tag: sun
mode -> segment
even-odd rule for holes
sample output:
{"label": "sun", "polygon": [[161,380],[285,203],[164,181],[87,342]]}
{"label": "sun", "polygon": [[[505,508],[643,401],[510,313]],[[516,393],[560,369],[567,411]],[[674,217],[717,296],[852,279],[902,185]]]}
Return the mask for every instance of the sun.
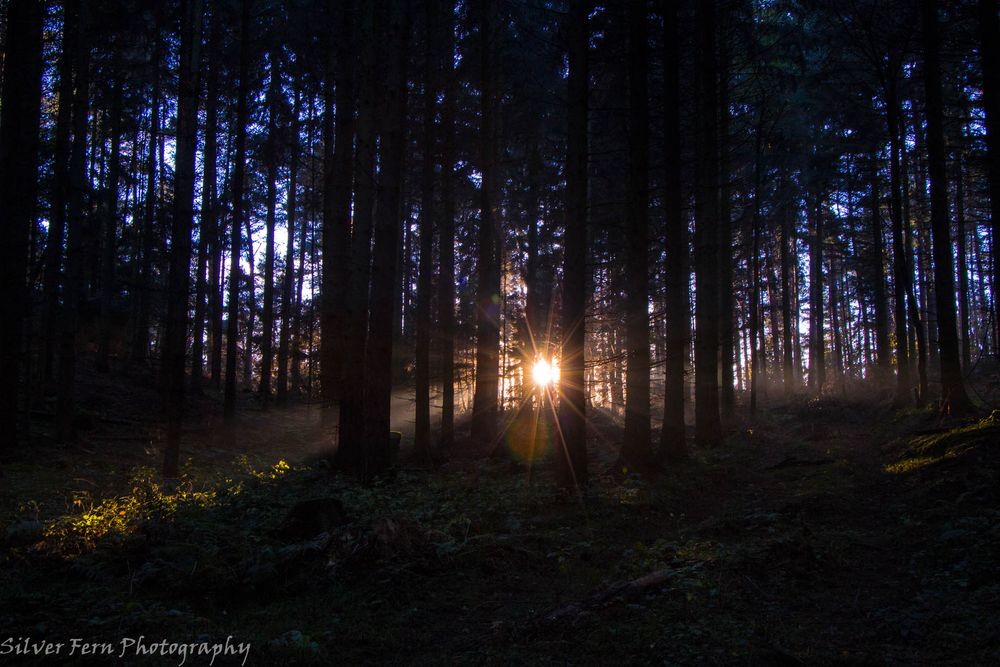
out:
{"label": "sun", "polygon": [[549,360],[544,358],[539,358],[534,364],[532,368],[532,376],[534,383],[540,387],[546,387],[556,383],[559,379],[559,367]]}

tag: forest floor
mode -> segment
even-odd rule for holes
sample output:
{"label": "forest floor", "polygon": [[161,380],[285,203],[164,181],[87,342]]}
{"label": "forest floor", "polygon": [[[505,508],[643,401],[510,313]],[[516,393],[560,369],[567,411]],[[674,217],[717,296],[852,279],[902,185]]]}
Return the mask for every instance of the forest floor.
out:
{"label": "forest floor", "polygon": [[[487,458],[457,453],[434,470],[403,466],[391,478],[367,487],[317,464],[316,414],[307,408],[246,410],[235,432],[218,436],[210,400],[189,424],[186,477],[177,488],[163,488],[154,472],[160,457],[141,410],[110,419],[93,406],[94,424],[79,444],[69,448],[43,444],[4,467],[0,488],[0,642],[9,637],[65,641],[73,637],[113,643],[143,634],[150,642],[250,642],[249,664],[1000,664],[1000,416],[945,422],[932,410],[894,410],[876,400],[804,400],[769,406],[752,425],[734,429],[722,447],[693,451],[691,461],[657,479],[642,479],[616,469],[613,444],[620,435],[612,419],[595,414],[591,452],[593,481],[576,497],[558,491],[546,461],[530,468],[515,455]],[[313,526],[282,521],[298,501],[333,498],[342,504],[323,502]],[[180,664],[178,657],[116,659],[108,664]],[[22,658],[21,663],[53,664],[52,658]],[[190,656],[185,665],[209,664],[208,658]],[[240,664],[231,656],[214,664]]]}

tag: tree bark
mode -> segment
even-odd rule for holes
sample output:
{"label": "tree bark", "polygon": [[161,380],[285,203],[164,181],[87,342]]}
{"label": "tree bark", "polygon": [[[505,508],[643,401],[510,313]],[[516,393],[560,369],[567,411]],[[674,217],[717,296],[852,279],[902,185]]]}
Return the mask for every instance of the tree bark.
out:
{"label": "tree bark", "polygon": [[266,179],[266,230],[264,272],[260,378],[259,391],[263,409],[267,409],[271,399],[272,388],[274,320],[274,269],[275,253],[274,242],[276,221],[278,154],[278,126],[277,122],[278,100],[281,90],[280,80],[279,49],[274,49],[270,55],[270,68],[267,98],[268,110],[268,132],[265,145]]}
{"label": "tree bark", "polygon": [[86,160],[89,108],[89,75],[91,47],[88,42],[89,19],[87,6],[83,4],[78,7],[75,25],[78,32],[75,41],[73,111],[72,118],[73,138],[69,166],[70,185],[67,220],[66,273],[63,312],[61,317],[57,401],[57,437],[61,442],[75,439],[74,429],[77,349],[80,303],[83,297],[83,266],[85,247],[85,206],[89,184]]}
{"label": "tree bark", "polygon": [[954,415],[963,415],[973,408],[964,386],[959,358],[955,304],[954,265],[948,211],[948,201],[943,119],[940,46],[941,40],[938,22],[938,2],[934,0],[921,0],[924,56],[924,84],[926,104],[928,164],[931,201],[931,232],[938,328],[939,356],[943,409]]}
{"label": "tree bark", "polygon": [[237,379],[237,346],[239,311],[239,296],[242,273],[240,266],[242,225],[245,214],[244,203],[245,173],[249,94],[249,69],[251,57],[250,26],[252,0],[241,0],[241,13],[239,33],[239,54],[235,154],[232,187],[232,202],[230,249],[230,273],[228,293],[228,310],[226,332],[226,373],[224,391],[224,418],[228,423],[235,419]]}
{"label": "tree bark", "polygon": [[589,36],[588,15],[590,2],[573,2],[566,18],[566,31],[568,56],[566,190],[564,248],[564,267],[561,320],[562,344],[561,352],[558,418],[563,450],[556,454],[558,479],[564,488],[574,488],[586,483],[588,476],[586,445],[585,338],[587,244],[588,108],[588,52]]}
{"label": "tree bark", "polygon": [[698,145],[696,162],[695,213],[695,251],[696,307],[695,368],[696,397],[695,408],[695,437],[700,446],[715,446],[721,439],[719,404],[718,359],[719,348],[718,291],[718,173],[717,103],[716,20],[714,0],[700,0],[696,9],[698,96]]}
{"label": "tree bark", "polygon": [[501,38],[497,23],[499,8],[498,0],[477,0],[476,9],[480,43],[480,67],[481,105],[479,159],[482,181],[479,194],[481,217],[478,233],[477,267],[478,275],[476,298],[476,371],[472,420],[472,440],[481,445],[493,445],[496,434],[498,410],[501,282],[500,259],[502,255],[498,213],[499,178],[498,173],[498,48]]}
{"label": "tree bark", "polygon": [[627,11],[628,33],[629,135],[628,153],[629,167],[627,190],[625,255],[627,288],[626,293],[626,338],[627,350],[625,423],[621,457],[622,464],[633,470],[641,470],[647,467],[651,458],[650,429],[650,374],[648,286],[648,164],[649,123],[647,77],[648,45],[645,4],[644,0],[630,0]]}
{"label": "tree bark", "polygon": [[436,41],[439,8],[437,0],[426,0],[425,5],[425,64],[423,101],[424,105],[421,178],[421,205],[419,222],[420,248],[417,293],[415,359],[415,422],[414,457],[418,460],[428,460],[430,453],[430,367],[431,299],[433,264],[432,260],[435,210],[435,188],[434,169],[436,154],[435,110],[438,88],[438,72],[439,61],[435,52],[439,46]]}
{"label": "tree bark", "polygon": [[42,84],[42,27],[45,11],[43,0],[11,0],[7,8],[6,42],[4,46],[5,69],[0,102],[0,208],[5,218],[5,236],[0,253],[0,263],[3,279],[0,288],[0,301],[4,314],[0,338],[0,388],[0,417],[5,428],[4,449],[15,449],[18,436],[18,411],[21,395],[23,329],[28,305],[27,272],[29,237],[36,213],[40,111]]}
{"label": "tree bark", "polygon": [[454,384],[455,310],[455,259],[454,255],[455,227],[454,165],[455,161],[455,115],[457,88],[454,67],[454,0],[445,0],[442,26],[441,71],[445,81],[441,128],[441,202],[442,208],[439,226],[439,264],[438,327],[440,339],[442,398],[441,430],[440,445],[442,449],[450,448],[454,443],[455,390]]}
{"label": "tree bark", "polygon": [[401,204],[401,191],[405,142],[406,104],[406,63],[408,55],[409,25],[408,0],[388,0],[385,31],[381,43],[391,45],[385,65],[384,108],[380,117],[380,177],[375,221],[370,306],[370,328],[366,352],[365,427],[362,478],[368,480],[383,473],[391,464],[389,438],[392,376],[393,319]]}
{"label": "tree bark", "polygon": [[355,90],[354,25],[355,1],[351,0],[334,8],[339,14],[339,35],[336,43],[335,60],[336,103],[334,108],[331,80],[326,82],[327,92],[324,126],[324,188],[322,242],[323,263],[321,301],[321,325],[322,335],[320,340],[321,382],[325,419],[332,423],[334,402],[340,398],[339,388],[342,380],[343,353],[338,343],[344,330],[343,310],[348,271],[349,249],[351,234],[351,199],[353,172],[356,94]]}
{"label": "tree bark", "polygon": [[276,402],[280,406],[286,406],[288,398],[288,380],[290,335],[295,309],[293,301],[293,283],[296,272],[295,263],[295,241],[297,209],[298,165],[301,158],[299,154],[299,145],[301,92],[302,82],[297,78],[294,85],[293,104],[290,134],[290,153],[289,176],[286,206],[286,242],[285,265],[281,287],[281,317],[277,358]]}
{"label": "tree bark", "polygon": [[682,94],[680,86],[679,9],[674,1],[664,0],[662,6],[664,25],[664,135],[665,261],[666,319],[664,413],[658,456],[661,463],[672,464],[685,459],[687,455],[684,410],[684,369],[686,346],[689,330],[685,315],[688,296],[688,279],[684,270],[687,255],[686,222],[683,213],[681,166],[681,136],[680,113]]}
{"label": "tree bark", "polygon": [[53,180],[51,197],[50,220],[45,253],[45,270],[43,280],[43,337],[41,362],[43,381],[47,390],[54,384],[56,369],[55,361],[61,310],[59,299],[66,230],[66,210],[69,194],[69,164],[71,141],[74,60],[76,52],[78,0],[64,0],[63,7],[62,44],[60,57],[58,94],[59,104],[56,120],[53,161]]}
{"label": "tree bark", "polygon": [[166,442],[164,452],[163,475],[168,478],[178,477],[179,468],[179,450],[184,402],[185,368],[189,307],[190,274],[197,138],[199,52],[201,40],[203,8],[201,0],[181,0],[181,26],[177,128],[175,159],[174,199],[169,267],[166,328],[161,367],[165,388]]}
{"label": "tree bark", "polygon": [[383,63],[378,62],[375,46],[377,39],[376,23],[380,20],[374,3],[365,3],[360,14],[358,41],[361,45],[360,73],[361,77],[355,160],[355,175],[354,226],[351,240],[348,287],[345,297],[343,379],[345,387],[360,387],[363,391],[347,391],[341,396],[339,418],[339,445],[335,461],[337,468],[356,470],[362,463],[365,421],[366,351],[368,339],[368,313],[371,267],[373,218],[375,207],[376,121],[383,109],[380,105],[381,78],[379,72]]}
{"label": "tree bark", "polygon": [[1000,29],[998,25],[997,0],[979,0],[980,56],[983,80],[983,102],[986,114],[986,136],[988,159],[988,186],[990,201],[990,228],[992,255],[991,291],[993,306],[993,340],[994,350],[1000,350],[1000,274]]}

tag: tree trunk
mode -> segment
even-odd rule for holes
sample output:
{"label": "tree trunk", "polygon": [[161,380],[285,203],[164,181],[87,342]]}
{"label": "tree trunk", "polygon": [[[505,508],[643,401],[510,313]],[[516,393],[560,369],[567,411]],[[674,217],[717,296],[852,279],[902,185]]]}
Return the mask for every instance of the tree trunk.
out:
{"label": "tree trunk", "polygon": [[872,284],[872,294],[874,310],[875,346],[875,377],[878,383],[883,383],[890,373],[891,359],[888,329],[888,307],[885,288],[883,226],[881,214],[877,159],[877,155],[873,152],[870,157],[871,217],[871,227],[870,272]]}
{"label": "tree trunk", "polygon": [[589,38],[588,15],[590,2],[573,2],[565,20],[568,56],[566,189],[564,251],[564,269],[561,318],[562,348],[561,352],[558,419],[563,451],[556,454],[559,483],[566,488],[575,488],[587,482],[585,362],[585,316],[587,297],[586,270],[587,250],[588,100],[588,50]]}
{"label": "tree trunk", "polygon": [[136,363],[146,363],[149,353],[150,302],[153,243],[154,239],[154,228],[158,211],[157,178],[157,141],[160,134],[160,111],[161,83],[160,70],[162,54],[162,42],[159,13],[154,24],[154,47],[151,65],[152,71],[152,93],[150,105],[150,124],[147,149],[146,172],[146,188],[143,214],[140,233],[140,246],[139,261],[135,268],[133,302],[133,339],[131,347],[131,360]]}
{"label": "tree trunk", "polygon": [[[98,346],[95,364],[97,371],[106,373],[109,369],[109,362],[111,339],[111,313],[117,291],[115,287],[115,264],[117,260],[118,194],[120,179],[120,157],[122,102],[122,83],[117,79],[113,85],[111,108],[111,151],[107,182],[105,186],[101,220],[103,227],[102,234],[103,242],[101,263],[100,324]],[[117,72],[118,58],[117,52],[112,56],[116,79],[121,75]]]}
{"label": "tree trunk", "polygon": [[3,87],[0,93],[0,208],[5,218],[5,236],[0,253],[0,264],[3,277],[0,299],[4,314],[0,338],[0,369],[3,379],[0,383],[0,417],[5,428],[4,449],[14,449],[17,444],[22,362],[23,330],[28,303],[27,270],[29,235],[35,219],[38,175],[38,156],[42,75],[42,27],[45,11],[43,0],[11,0],[8,5]]}
{"label": "tree trunk", "polygon": [[[355,161],[355,175],[354,226],[351,240],[348,287],[345,297],[343,375],[344,387],[366,387],[366,349],[368,337],[368,312],[371,265],[373,217],[375,208],[376,121],[383,109],[379,106],[382,81],[378,73],[383,63],[377,61],[376,44],[376,24],[379,20],[374,3],[365,3],[360,14],[358,41],[361,45],[360,74],[361,78]],[[339,418],[339,445],[336,456],[336,468],[358,470],[362,464],[365,421],[365,395],[362,391],[347,391],[341,396]]]}
{"label": "tree trunk", "polygon": [[966,392],[960,366],[955,305],[954,265],[949,221],[945,147],[944,143],[942,90],[940,76],[940,29],[938,25],[938,3],[934,0],[922,0],[922,18],[924,57],[924,83],[926,103],[928,163],[928,173],[930,182],[932,250],[934,262],[934,278],[937,312],[940,367],[943,409],[954,415],[961,415],[971,411],[972,404]]}
{"label": "tree trunk", "polygon": [[179,470],[179,448],[183,413],[188,312],[195,177],[195,162],[197,146],[198,78],[203,9],[201,0],[181,0],[181,27],[177,129],[175,157],[174,206],[172,223],[167,302],[167,319],[161,366],[166,394],[165,398],[166,438],[163,473],[166,478],[177,477]]}
{"label": "tree trunk", "polygon": [[1000,265],[1000,29],[998,25],[997,0],[979,0],[980,55],[983,79],[983,103],[986,114],[986,134],[988,173],[988,188],[990,200],[990,229],[992,256],[991,290],[993,305],[993,340],[994,350],[1000,350]]}
{"label": "tree trunk", "polygon": [[688,279],[684,270],[687,255],[686,222],[683,212],[680,111],[682,96],[680,85],[679,10],[675,3],[664,0],[662,7],[664,26],[664,154],[665,174],[664,178],[665,232],[665,289],[666,311],[664,414],[658,456],[661,463],[677,463],[687,457],[684,409],[684,369],[686,346],[689,330],[685,315],[688,296]]}
{"label": "tree trunk", "polygon": [[430,455],[430,365],[431,299],[433,264],[432,260],[435,210],[434,203],[435,186],[434,169],[436,154],[435,110],[438,87],[437,69],[440,63],[434,51],[441,47],[437,44],[438,0],[428,0],[425,4],[426,14],[423,137],[421,177],[421,204],[419,224],[420,247],[417,294],[415,361],[415,424],[414,457],[419,460],[427,460]]}
{"label": "tree trunk", "polygon": [[[789,397],[796,392],[793,353],[793,327],[792,320],[793,306],[792,262],[793,246],[794,240],[792,230],[794,223],[789,209],[790,204],[787,200],[780,203],[777,212],[781,216],[780,253],[781,277],[782,350],[783,356],[782,373],[784,396]],[[782,190],[788,185],[784,173],[779,182]],[[782,191],[781,196],[787,198],[788,194]]]}
{"label": "tree trunk", "polygon": [[50,221],[46,245],[45,270],[43,280],[43,337],[41,365],[43,381],[47,390],[54,385],[56,367],[55,360],[61,310],[59,296],[62,273],[63,248],[66,230],[66,207],[69,195],[69,164],[71,141],[73,84],[73,70],[78,36],[76,24],[79,0],[64,0],[63,7],[62,43],[59,68],[58,109],[56,120],[53,161],[53,179],[51,196]]}
{"label": "tree trunk", "polygon": [[324,188],[322,242],[323,263],[321,301],[321,380],[325,419],[332,423],[334,402],[340,397],[339,388],[342,378],[342,349],[336,344],[344,330],[343,314],[345,291],[348,278],[349,247],[351,235],[351,197],[353,172],[355,121],[355,101],[354,15],[357,4],[352,0],[335,9],[339,14],[339,37],[336,48],[336,107],[333,106],[332,81],[326,81],[327,94],[324,124]]}
{"label": "tree trunk", "polygon": [[695,368],[696,397],[695,410],[695,437],[700,446],[715,446],[721,439],[718,372],[719,337],[718,268],[718,174],[717,101],[716,24],[714,0],[699,0],[696,10],[698,93],[698,143],[696,163],[695,212],[695,253],[696,307]]}
{"label": "tree trunk", "polygon": [[499,0],[477,0],[477,8],[480,44],[480,68],[481,104],[479,162],[482,178],[480,193],[481,218],[478,233],[476,316],[476,372],[472,419],[472,440],[481,445],[493,445],[496,433],[498,410],[500,323],[500,277],[501,238],[498,216],[499,177],[498,172],[498,53],[501,35],[497,22],[499,11]]}
{"label": "tree trunk", "polygon": [[232,187],[232,203],[230,249],[230,269],[226,339],[226,373],[224,391],[224,418],[229,423],[235,418],[237,377],[237,347],[239,310],[239,296],[242,273],[240,266],[242,223],[245,214],[244,201],[245,173],[249,94],[249,69],[251,57],[250,28],[252,0],[241,0],[241,13],[239,33],[239,54],[235,154]]}
{"label": "tree trunk", "polygon": [[454,0],[445,0],[443,9],[444,17],[442,23],[441,74],[445,79],[441,129],[441,200],[442,208],[439,233],[439,265],[438,326],[441,350],[442,409],[440,446],[445,450],[454,444],[454,423],[455,403],[454,380],[455,314],[455,259],[454,255],[455,229],[454,167],[455,159],[455,113],[457,89],[454,67]]}
{"label": "tree trunk", "polygon": [[887,122],[890,141],[890,209],[892,229],[893,257],[893,281],[894,311],[897,363],[897,382],[895,403],[900,406],[911,404],[910,392],[911,388],[907,323],[906,296],[906,287],[909,281],[906,257],[907,250],[904,241],[901,182],[900,175],[899,104],[896,92],[895,72],[892,72],[887,95]]}
{"label": "tree trunk", "polygon": [[959,151],[955,161],[955,193],[956,199],[955,216],[958,286],[959,344],[961,364],[964,371],[968,372],[971,365],[971,348],[974,342],[974,334],[971,327],[969,308],[969,280],[967,254],[967,244],[965,212],[964,181],[964,155]]}
{"label": "tree trunk", "polygon": [[85,247],[85,206],[89,182],[86,171],[86,158],[89,106],[89,84],[90,46],[87,40],[89,25],[87,6],[82,5],[78,7],[75,25],[78,32],[75,41],[73,112],[72,116],[73,138],[69,167],[70,184],[67,221],[66,273],[63,311],[61,319],[57,400],[57,439],[67,442],[75,437],[74,428],[76,373],[76,352],[79,323],[79,309],[83,294],[83,266]]}
{"label": "tree trunk", "polygon": [[279,49],[274,49],[270,55],[269,87],[267,96],[268,112],[268,132],[265,144],[266,180],[266,230],[263,295],[260,380],[259,391],[263,409],[267,409],[272,393],[271,384],[273,363],[274,311],[274,269],[275,253],[274,242],[276,219],[278,155],[277,144],[278,126],[277,122],[278,98],[281,93],[280,86]]}
{"label": "tree trunk", "polygon": [[821,197],[817,193],[813,193],[807,198],[808,216],[812,218],[812,241],[810,249],[810,284],[809,385],[817,395],[822,393],[825,380],[825,349],[823,299],[824,294],[823,283],[823,247],[825,242],[824,219]]}
{"label": "tree trunk", "polygon": [[631,470],[641,470],[647,467],[651,456],[650,433],[650,379],[648,287],[648,106],[647,75],[648,45],[645,4],[642,0],[632,0],[627,4],[629,108],[628,154],[629,166],[626,200],[626,233],[625,246],[626,282],[626,341],[627,349],[625,425],[620,461]]}
{"label": "tree trunk", "polygon": [[[211,26],[208,45],[208,55],[205,61],[206,72],[205,108],[206,118],[204,134],[202,202],[199,235],[199,261],[198,276],[200,291],[196,295],[195,326],[193,340],[191,381],[193,391],[197,393],[201,390],[203,370],[206,294],[209,328],[211,377],[217,388],[221,379],[221,329],[222,319],[221,296],[219,281],[222,253],[219,225],[217,182],[217,153],[218,105],[215,97],[217,93],[218,66],[214,61],[218,36],[218,20],[214,15],[209,19]],[[209,274],[207,282],[204,275],[206,263]],[[202,253],[206,259],[203,264]]]}
{"label": "tree trunk", "polygon": [[290,152],[289,177],[286,205],[286,244],[285,265],[281,288],[281,317],[277,361],[278,365],[276,391],[276,401],[279,406],[287,405],[290,332],[295,310],[293,302],[293,283],[295,275],[295,227],[297,212],[297,170],[300,159],[299,144],[301,91],[302,83],[297,78],[294,85],[294,97],[290,133]]}
{"label": "tree trunk", "polygon": [[[719,164],[718,261],[719,276],[718,291],[719,362],[720,376],[719,403],[722,422],[730,425],[735,419],[734,360],[735,309],[733,286],[733,226],[731,208],[731,179],[729,154],[730,150],[729,72],[730,60],[726,36],[728,32],[723,24],[719,31],[718,96],[718,145],[717,152]],[[722,3],[720,7],[724,13],[726,4]],[[726,23],[724,14],[722,24]]]}
{"label": "tree trunk", "polygon": [[391,464],[389,438],[392,379],[393,318],[401,203],[401,190],[405,144],[406,102],[406,63],[408,55],[409,21],[407,0],[388,0],[389,7],[386,12],[386,27],[381,44],[392,45],[385,62],[384,108],[380,116],[380,176],[375,224],[370,305],[370,332],[366,350],[365,429],[362,478],[368,480],[383,473]]}

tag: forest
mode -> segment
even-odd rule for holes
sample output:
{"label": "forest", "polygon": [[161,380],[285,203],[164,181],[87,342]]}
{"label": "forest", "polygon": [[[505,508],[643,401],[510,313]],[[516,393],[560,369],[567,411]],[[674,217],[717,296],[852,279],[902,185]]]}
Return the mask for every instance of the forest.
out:
{"label": "forest", "polygon": [[0,0],[0,664],[740,664],[1000,664],[1000,20],[993,0]]}

